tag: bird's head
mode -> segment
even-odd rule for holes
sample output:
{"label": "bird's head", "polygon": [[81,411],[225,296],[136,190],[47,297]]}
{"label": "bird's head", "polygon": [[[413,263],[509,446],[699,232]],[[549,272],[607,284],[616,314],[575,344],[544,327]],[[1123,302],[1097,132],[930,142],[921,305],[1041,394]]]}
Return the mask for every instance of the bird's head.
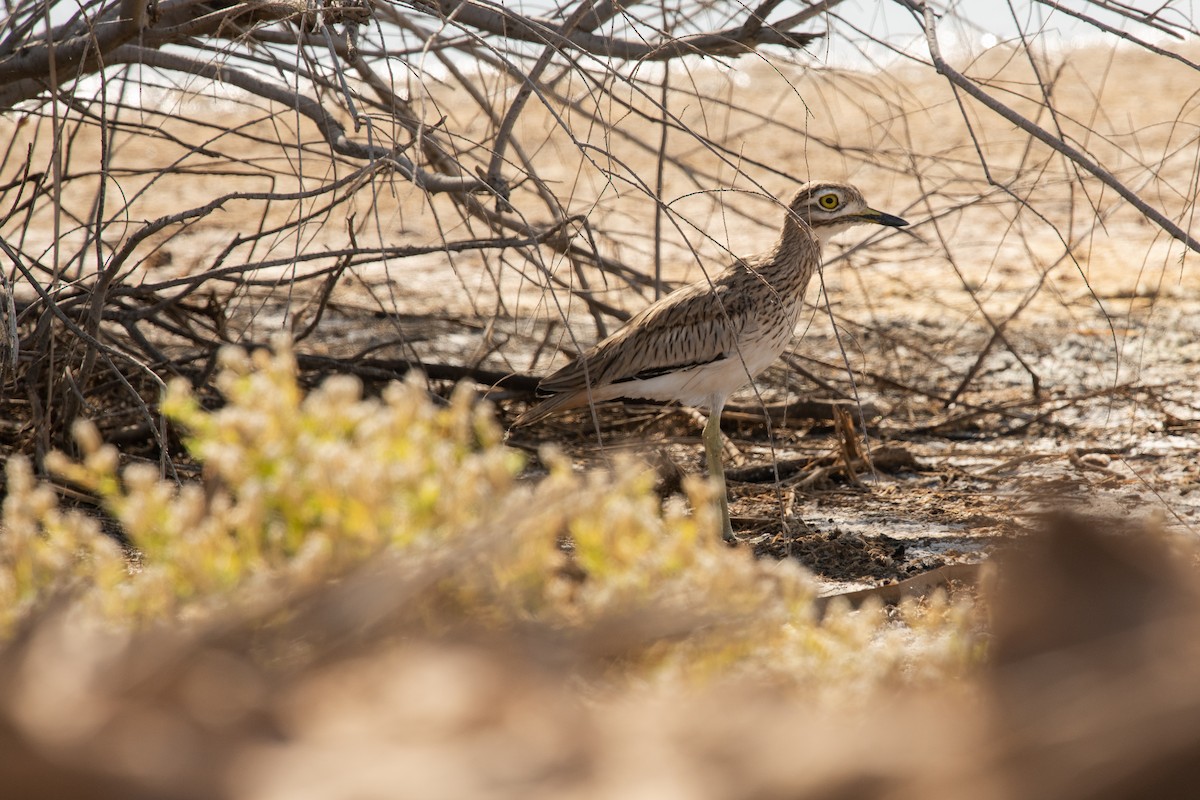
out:
{"label": "bird's head", "polygon": [[899,217],[876,210],[868,206],[860,191],[852,185],[830,182],[810,182],[801,186],[790,203],[790,210],[809,225],[823,246],[832,236],[855,225],[867,223],[896,227],[907,226],[907,222]]}

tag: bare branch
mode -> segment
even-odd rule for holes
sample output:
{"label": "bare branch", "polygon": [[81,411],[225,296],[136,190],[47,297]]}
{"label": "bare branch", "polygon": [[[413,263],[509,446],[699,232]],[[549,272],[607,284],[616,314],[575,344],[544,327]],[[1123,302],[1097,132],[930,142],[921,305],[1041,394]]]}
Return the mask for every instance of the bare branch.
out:
{"label": "bare branch", "polygon": [[928,3],[918,3],[913,0],[899,0],[922,19],[927,43],[935,69],[955,86],[968,94],[986,107],[1008,120],[1098,178],[1165,231],[1194,251],[1200,252],[1200,241],[1145,201],[1107,170],[1061,138],[1055,136],[986,93],[975,83],[949,66],[942,56],[937,38],[934,12]]}
{"label": "bare branch", "polygon": [[20,48],[10,55],[0,58],[0,86],[30,78],[40,78],[49,74],[52,59],[59,75],[71,77],[78,73],[95,71],[106,53],[137,36],[145,19],[145,0],[123,0],[116,15],[96,20],[90,28],[69,31],[57,30],[51,33],[47,41],[42,44]]}
{"label": "bare branch", "polygon": [[1200,70],[1200,64],[1194,62],[1179,54],[1171,52],[1105,23],[1092,16],[1070,8],[1052,0],[1036,0],[1041,4],[1085,22],[1105,33],[1133,43],[1151,52],[1180,62],[1194,69]]}
{"label": "bare branch", "polygon": [[794,32],[785,27],[742,25],[715,32],[677,38],[658,43],[650,43],[599,36],[587,30],[525,16],[501,6],[484,6],[468,0],[416,0],[413,5],[455,26],[467,26],[509,39],[541,44],[548,44],[563,50],[577,50],[594,55],[629,61],[663,61],[686,55],[732,56],[743,55],[765,45],[776,45],[795,49],[802,48],[823,34]]}
{"label": "bare branch", "polygon": [[314,122],[333,152],[356,160],[389,162],[402,175],[430,193],[487,190],[486,184],[476,178],[438,175],[421,170],[397,149],[355,142],[347,137],[345,129],[320,103],[281,85],[270,83],[243,71],[166,52],[127,45],[110,53],[110,63],[138,64],[163,69],[174,70],[239,87],[256,95],[294,109]]}

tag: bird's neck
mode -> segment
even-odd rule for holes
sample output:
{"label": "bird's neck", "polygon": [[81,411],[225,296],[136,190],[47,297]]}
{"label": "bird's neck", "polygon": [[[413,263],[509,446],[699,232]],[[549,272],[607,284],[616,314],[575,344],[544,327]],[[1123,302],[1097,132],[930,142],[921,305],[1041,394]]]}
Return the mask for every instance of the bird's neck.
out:
{"label": "bird's neck", "polygon": [[775,247],[770,261],[773,274],[767,278],[778,290],[790,293],[802,293],[819,261],[822,242],[815,234],[812,228],[801,220],[789,215],[785,222],[779,239]]}

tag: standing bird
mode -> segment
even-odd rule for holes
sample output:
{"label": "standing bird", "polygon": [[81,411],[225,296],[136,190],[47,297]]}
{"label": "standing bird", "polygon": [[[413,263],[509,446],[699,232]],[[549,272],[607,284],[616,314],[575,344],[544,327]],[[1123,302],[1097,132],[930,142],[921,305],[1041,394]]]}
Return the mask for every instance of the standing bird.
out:
{"label": "standing bird", "polygon": [[821,246],[834,235],[857,224],[870,223],[896,227],[908,225],[905,220],[870,208],[855,186],[829,182],[810,182],[801,186],[788,206],[779,240],[771,250],[759,255],[737,260],[715,278],[700,280],[665,296],[630,319],[623,327],[539,383],[538,392],[549,397],[514,420],[517,426],[537,422],[556,412],[616,398],[644,398],[707,408],[709,415],[703,434],[710,477],[717,483],[724,539],[733,539],[721,453],[720,415],[729,395],[752,381],[783,352],[797,323],[806,286],[821,260]]}

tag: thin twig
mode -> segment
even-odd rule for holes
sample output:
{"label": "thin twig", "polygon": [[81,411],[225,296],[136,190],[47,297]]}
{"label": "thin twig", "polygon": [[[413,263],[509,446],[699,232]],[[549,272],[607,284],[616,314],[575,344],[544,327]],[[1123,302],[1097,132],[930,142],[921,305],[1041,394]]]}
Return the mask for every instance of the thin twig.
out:
{"label": "thin twig", "polygon": [[978,85],[955,70],[943,59],[937,37],[934,11],[928,3],[919,3],[914,0],[897,0],[912,10],[923,23],[927,43],[935,68],[952,83],[988,108],[1093,174],[1165,231],[1194,251],[1200,252],[1200,242],[1159,211],[1147,203],[1112,174],[1074,147],[1058,138],[986,93]]}

